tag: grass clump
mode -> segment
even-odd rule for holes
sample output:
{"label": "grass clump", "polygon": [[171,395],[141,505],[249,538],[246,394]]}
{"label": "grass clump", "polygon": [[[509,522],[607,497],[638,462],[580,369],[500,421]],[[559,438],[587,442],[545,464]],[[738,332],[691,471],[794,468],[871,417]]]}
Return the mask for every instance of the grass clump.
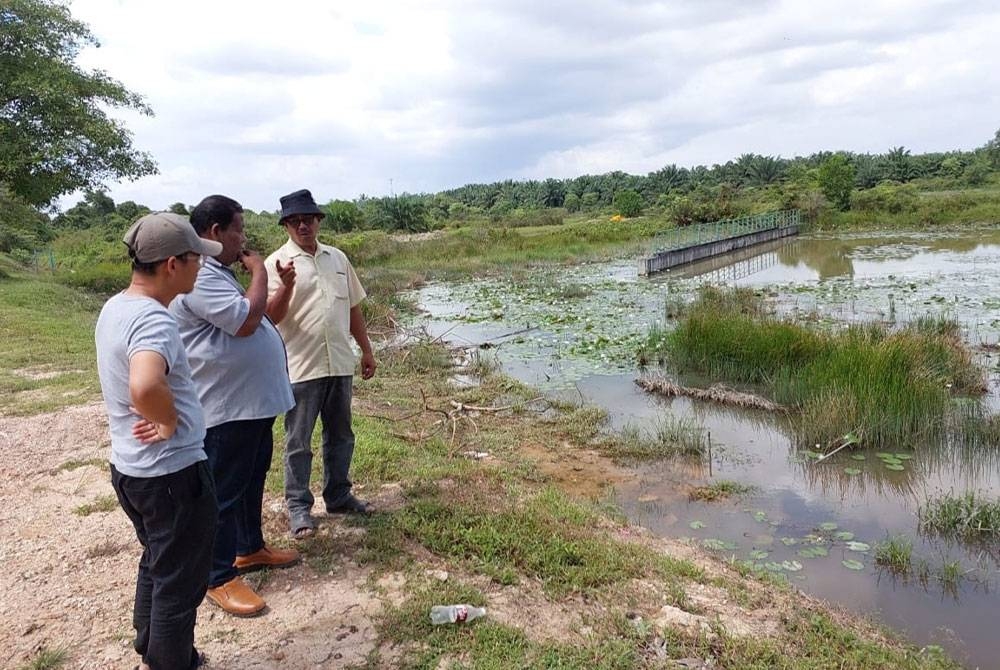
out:
{"label": "grass clump", "polygon": [[29,662],[19,666],[18,670],[54,670],[63,666],[68,659],[68,653],[66,649],[61,647],[52,649],[46,647],[41,649],[35,657]]}
{"label": "grass clump", "polygon": [[621,458],[646,459],[657,459],[675,456],[702,456],[708,451],[708,439],[705,431],[693,420],[687,417],[669,416],[657,419],[651,429],[647,431],[632,425],[627,426],[617,435],[605,441],[604,451],[613,456]]}
{"label": "grass clump", "polygon": [[116,497],[112,495],[103,495],[96,498],[91,502],[79,506],[73,509],[73,513],[79,516],[88,516],[95,513],[106,513],[115,510],[118,506],[118,501]]}
{"label": "grass clump", "polygon": [[910,571],[912,558],[912,541],[903,535],[887,536],[885,541],[877,542],[874,548],[875,563],[885,567],[895,574],[905,574]]}
{"label": "grass clump", "polygon": [[776,402],[798,410],[797,432],[803,444],[831,444],[851,432],[866,446],[879,447],[908,443],[944,428],[954,394],[975,394],[983,391],[983,375],[949,324],[921,322],[894,331],[880,324],[853,325],[842,331],[828,332],[813,329],[767,314],[763,301],[746,290],[725,291],[707,287],[676,329],[646,344],[662,353],[676,368],[767,388]]}
{"label": "grass clump", "polygon": [[920,507],[918,512],[921,531],[971,540],[980,540],[1000,537],[1000,500],[988,500],[972,491],[960,495],[948,494],[930,499]]}
{"label": "grass clump", "polygon": [[711,502],[725,499],[746,494],[753,490],[752,486],[741,484],[737,482],[729,480],[721,480],[707,485],[695,487],[689,492],[688,496],[689,500]]}

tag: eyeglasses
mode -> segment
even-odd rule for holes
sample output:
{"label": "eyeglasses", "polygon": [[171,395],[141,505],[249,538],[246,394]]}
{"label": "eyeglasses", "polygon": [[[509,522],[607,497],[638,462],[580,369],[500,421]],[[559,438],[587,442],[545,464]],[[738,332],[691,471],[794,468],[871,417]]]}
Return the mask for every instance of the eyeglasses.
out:
{"label": "eyeglasses", "polygon": [[307,225],[313,225],[319,222],[319,217],[314,215],[302,215],[298,216],[289,216],[282,221],[283,225],[294,227],[296,228],[304,224]]}

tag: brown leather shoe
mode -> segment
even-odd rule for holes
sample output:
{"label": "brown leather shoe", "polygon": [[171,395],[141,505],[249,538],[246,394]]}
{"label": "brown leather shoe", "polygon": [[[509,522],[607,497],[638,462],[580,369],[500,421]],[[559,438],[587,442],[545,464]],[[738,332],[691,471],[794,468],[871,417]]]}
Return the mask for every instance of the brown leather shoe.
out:
{"label": "brown leather shoe", "polygon": [[241,577],[237,577],[217,587],[208,589],[206,595],[213,603],[228,613],[242,617],[252,617],[262,613],[266,604]]}
{"label": "brown leather shoe", "polygon": [[299,552],[293,549],[279,549],[266,546],[251,554],[243,556],[236,556],[234,565],[238,571],[242,573],[265,568],[283,568],[291,566],[299,562],[301,558]]}

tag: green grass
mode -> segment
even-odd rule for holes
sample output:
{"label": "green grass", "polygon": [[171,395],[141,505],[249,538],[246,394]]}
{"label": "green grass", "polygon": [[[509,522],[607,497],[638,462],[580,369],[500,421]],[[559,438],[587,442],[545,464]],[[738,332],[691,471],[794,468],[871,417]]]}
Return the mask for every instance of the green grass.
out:
{"label": "green grass", "polygon": [[52,649],[43,647],[31,661],[18,667],[18,670],[54,670],[63,666],[68,659],[68,653],[66,649],[61,647]]}
{"label": "green grass", "polygon": [[59,471],[72,471],[84,467],[92,466],[107,470],[109,466],[108,460],[105,458],[92,458],[88,459],[72,459],[61,464],[57,469]]}
{"label": "green grass", "polygon": [[718,378],[766,387],[775,402],[798,409],[797,429],[802,444],[832,444],[850,432],[859,437],[865,447],[878,447],[910,444],[944,429],[953,394],[977,394],[983,391],[983,372],[974,364],[970,353],[954,335],[953,325],[936,321],[923,321],[894,331],[880,324],[853,325],[842,331],[826,332],[764,314],[763,302],[747,290],[725,291],[707,287],[673,332],[656,331],[644,349],[660,351],[679,371],[694,371]]}
{"label": "green grass", "polygon": [[50,280],[30,277],[14,277],[0,280],[0,339],[4,343],[0,350],[0,413],[17,415],[32,414],[79,403],[99,397],[94,340],[95,319],[104,299],[91,293],[67,287]]}
{"label": "green grass", "polygon": [[646,431],[631,425],[627,426],[616,435],[605,440],[602,445],[602,451],[617,458],[638,459],[658,459],[676,456],[702,456],[708,451],[708,438],[703,428],[690,418],[668,416],[657,419],[650,430]]}
{"label": "green grass", "polygon": [[888,536],[884,541],[876,542],[874,549],[874,556],[876,564],[887,568],[895,574],[905,574],[910,571],[912,558],[912,541],[904,535]]}
{"label": "green grass", "polygon": [[968,540],[985,540],[1000,537],[1000,500],[990,500],[974,492],[969,492],[959,495],[947,494],[930,499],[919,508],[920,527],[922,531],[945,536],[957,537]]}
{"label": "green grass", "polygon": [[118,508],[118,501],[116,497],[112,495],[103,495],[96,498],[91,502],[79,506],[73,509],[73,513],[82,516],[88,516],[95,513],[105,513],[113,511]]}

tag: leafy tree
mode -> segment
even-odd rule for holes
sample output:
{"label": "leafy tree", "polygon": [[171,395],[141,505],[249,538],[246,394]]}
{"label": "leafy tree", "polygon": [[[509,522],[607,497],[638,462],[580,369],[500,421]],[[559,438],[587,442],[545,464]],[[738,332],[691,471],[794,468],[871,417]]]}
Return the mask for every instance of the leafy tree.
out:
{"label": "leafy tree", "polygon": [[365,220],[364,214],[361,211],[353,202],[341,200],[332,200],[323,208],[327,216],[327,221],[332,229],[338,232],[344,232],[357,229],[363,227]]}
{"label": "leafy tree", "polygon": [[581,207],[584,209],[594,209],[598,203],[600,197],[598,193],[593,191],[588,191],[583,193],[581,200]]}
{"label": "leafy tree", "polygon": [[819,166],[817,175],[820,187],[824,195],[831,203],[842,211],[847,210],[850,206],[850,197],[855,177],[855,170],[844,155],[836,153]]}
{"label": "leafy tree", "polygon": [[65,229],[85,229],[103,225],[109,215],[116,212],[115,202],[104,191],[87,191],[81,201],[56,217],[53,223],[56,228]]}
{"label": "leafy tree", "polygon": [[379,198],[368,198],[362,201],[362,210],[366,218],[373,227],[388,230],[401,230],[411,232],[424,232],[429,230],[428,216],[426,206],[416,196],[404,195]]}
{"label": "leafy tree", "polygon": [[168,211],[180,215],[185,216],[189,216],[189,211],[187,207],[184,203],[180,202],[175,202],[168,207]]}
{"label": "leafy tree", "polygon": [[95,188],[107,179],[135,178],[155,173],[157,168],[149,155],[132,147],[132,136],[122,123],[107,116],[108,109],[123,108],[150,115],[151,111],[142,98],[102,72],[83,70],[73,62],[83,46],[98,43],[86,25],[72,18],[69,9],[55,0],[5,0],[0,6],[0,183],[6,184],[11,194],[34,206],[46,206],[60,195],[79,189]]}
{"label": "leafy tree", "polygon": [[0,183],[0,252],[10,252],[17,249],[34,250],[52,239],[53,235],[47,217],[11,194],[4,186]]}
{"label": "leafy tree", "polygon": [[992,140],[987,143],[984,148],[988,160],[993,169],[1000,169],[1000,129],[998,129],[995,134]]}
{"label": "leafy tree", "polygon": [[566,195],[563,204],[567,211],[572,213],[580,210],[581,204],[580,198],[576,194],[571,192]]}
{"label": "leafy tree", "polygon": [[627,218],[631,218],[639,215],[642,211],[644,204],[643,197],[633,190],[625,190],[615,194],[612,205],[615,212]]}
{"label": "leafy tree", "polygon": [[132,201],[125,201],[118,204],[116,208],[116,213],[126,221],[133,222],[146,214],[150,213],[150,209],[144,205],[140,205]]}

